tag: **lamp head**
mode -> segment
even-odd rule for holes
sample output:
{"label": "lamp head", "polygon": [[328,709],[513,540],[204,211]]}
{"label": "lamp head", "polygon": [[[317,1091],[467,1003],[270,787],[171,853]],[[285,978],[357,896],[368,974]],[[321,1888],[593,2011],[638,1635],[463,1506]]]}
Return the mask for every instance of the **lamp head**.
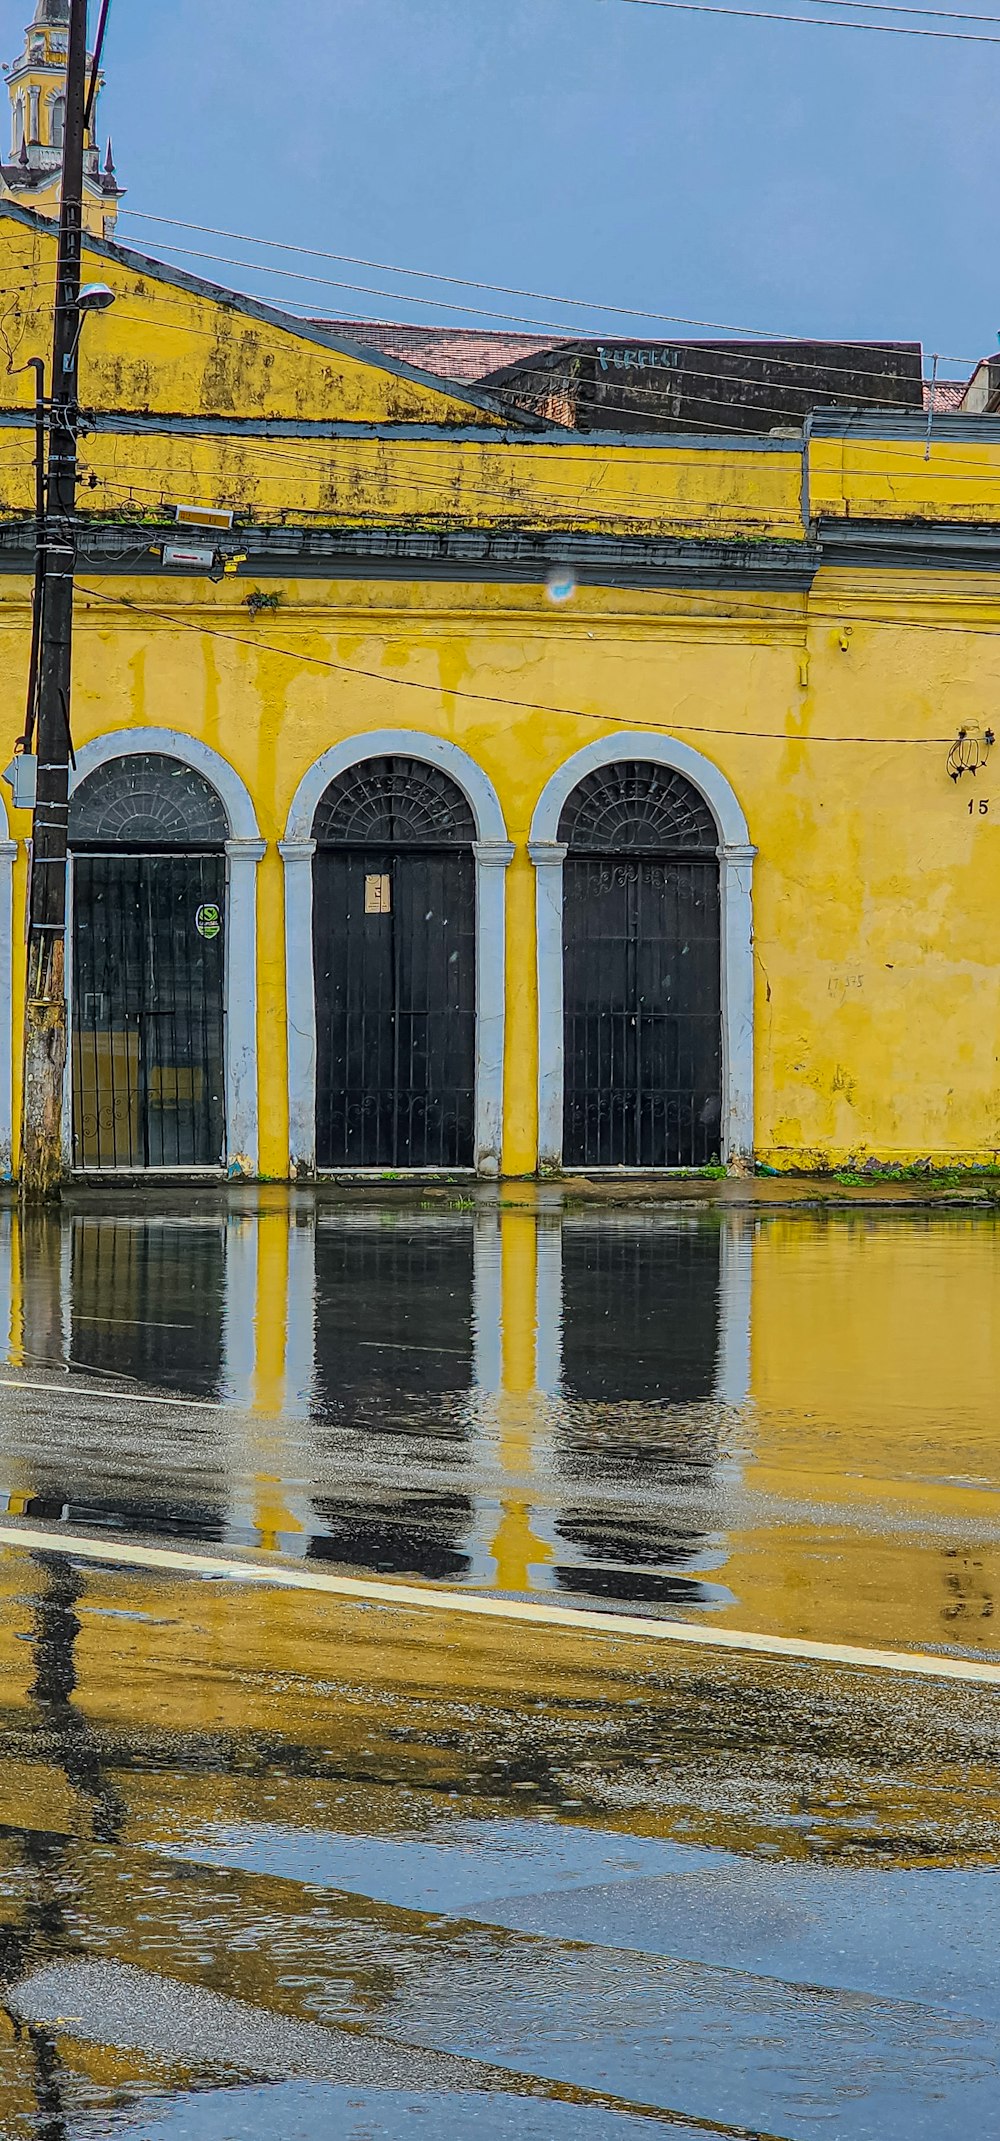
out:
{"label": "lamp head", "polygon": [[115,292],[104,283],[90,283],[81,288],[77,302],[78,309],[81,314],[104,312],[115,302]]}

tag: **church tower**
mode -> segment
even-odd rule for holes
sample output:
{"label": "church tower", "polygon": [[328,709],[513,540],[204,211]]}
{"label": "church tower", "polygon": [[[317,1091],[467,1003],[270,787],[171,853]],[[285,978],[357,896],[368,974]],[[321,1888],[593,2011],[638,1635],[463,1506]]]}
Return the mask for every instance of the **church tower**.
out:
{"label": "church tower", "polygon": [[[9,158],[0,163],[0,199],[9,198],[38,215],[55,220],[58,216],[60,171],[65,113],[65,88],[70,0],[37,0],[33,20],[26,30],[24,50],[12,66],[5,67],[11,111],[11,144]],[[96,236],[113,238],[122,190],[117,183],[109,141],[103,170],[97,140],[101,75],[85,147],[83,217],[84,227]]]}

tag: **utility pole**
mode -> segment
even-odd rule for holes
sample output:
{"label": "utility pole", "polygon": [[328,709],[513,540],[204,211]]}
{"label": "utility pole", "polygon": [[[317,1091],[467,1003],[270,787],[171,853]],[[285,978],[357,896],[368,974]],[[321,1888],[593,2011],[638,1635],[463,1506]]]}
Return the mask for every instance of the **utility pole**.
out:
{"label": "utility pole", "polygon": [[63,1170],[62,1145],[63,1088],[68,1030],[65,978],[68,792],[77,466],[78,350],[83,316],[79,307],[87,66],[87,0],[70,0],[66,94],[51,381],[48,474],[44,536],[45,562],[40,639],[37,739],[37,790],[34,810],[26,985],[20,1194],[33,1201],[58,1198]]}

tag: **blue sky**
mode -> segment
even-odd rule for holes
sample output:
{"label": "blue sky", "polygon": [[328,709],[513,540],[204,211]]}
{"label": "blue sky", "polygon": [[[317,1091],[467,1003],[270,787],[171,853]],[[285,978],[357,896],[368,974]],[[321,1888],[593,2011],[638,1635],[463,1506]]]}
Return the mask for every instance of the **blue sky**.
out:
{"label": "blue sky", "polygon": [[[128,207],[383,261],[766,330],[823,336],[922,337],[927,350],[962,360],[996,347],[1000,302],[990,263],[996,259],[995,180],[1000,119],[1000,49],[655,11],[616,0],[208,0],[112,0],[103,127],[111,126]],[[445,320],[431,284],[421,305],[255,276],[205,261],[201,273],[320,311]],[[235,247],[122,218],[121,235],[154,251],[169,239],[225,253]],[[0,0],[5,56],[19,48],[27,0]],[[390,277],[313,261],[312,273],[411,288]],[[486,296],[483,304],[552,320],[552,307]],[[769,0],[809,15],[815,0]],[[608,332],[607,315],[576,323]]]}

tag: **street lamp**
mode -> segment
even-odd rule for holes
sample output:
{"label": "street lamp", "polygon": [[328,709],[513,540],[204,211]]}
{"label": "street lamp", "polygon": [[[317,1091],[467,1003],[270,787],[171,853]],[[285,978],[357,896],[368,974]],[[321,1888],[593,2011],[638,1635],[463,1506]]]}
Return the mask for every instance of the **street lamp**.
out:
{"label": "street lamp", "polygon": [[115,302],[115,292],[107,285],[100,283],[91,283],[82,288],[76,301],[76,309],[79,315],[75,335],[63,358],[63,369],[67,372],[74,368],[85,320],[89,315],[104,312]]}

